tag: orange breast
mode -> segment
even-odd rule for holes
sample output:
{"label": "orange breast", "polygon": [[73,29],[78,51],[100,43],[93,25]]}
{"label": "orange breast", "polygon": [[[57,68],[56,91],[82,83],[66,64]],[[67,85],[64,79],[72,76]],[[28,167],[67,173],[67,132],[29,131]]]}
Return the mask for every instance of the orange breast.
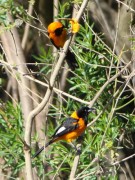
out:
{"label": "orange breast", "polygon": [[56,37],[55,32],[50,33],[49,36],[51,40],[52,40],[54,45],[58,48],[62,48],[63,47],[67,37],[67,33],[65,29],[63,29],[62,34],[59,36],[57,36]]}

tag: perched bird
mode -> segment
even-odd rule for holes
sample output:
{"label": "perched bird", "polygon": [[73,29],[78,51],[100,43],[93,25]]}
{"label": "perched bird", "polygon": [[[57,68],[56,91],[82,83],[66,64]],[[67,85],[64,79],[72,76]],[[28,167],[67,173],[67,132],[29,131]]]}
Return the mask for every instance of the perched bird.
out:
{"label": "perched bird", "polygon": [[[66,43],[67,37],[67,31],[64,27],[64,25],[60,22],[51,22],[53,23],[49,24],[48,29],[48,35],[53,45],[59,50],[61,48],[63,48],[65,41]],[[78,68],[78,64],[75,58],[75,55],[68,49],[65,59],[66,59],[67,63],[71,69],[71,70],[75,70],[75,68]]]}
{"label": "perched bird", "polygon": [[[96,109],[87,107],[83,107],[78,110],[73,112],[70,117],[65,120],[56,130],[51,139],[45,146],[45,148],[49,146],[51,144],[55,142],[60,140],[64,140],[70,143],[75,139],[79,137],[85,130],[87,126],[88,116],[89,112],[96,111],[94,110]],[[44,150],[44,145],[42,148],[37,151],[33,157],[34,158],[38,155]]]}

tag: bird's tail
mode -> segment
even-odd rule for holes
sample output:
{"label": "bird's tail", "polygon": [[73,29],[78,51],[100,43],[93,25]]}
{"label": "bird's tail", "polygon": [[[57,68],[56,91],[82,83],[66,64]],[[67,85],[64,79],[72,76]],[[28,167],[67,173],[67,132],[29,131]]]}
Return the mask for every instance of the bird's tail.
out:
{"label": "bird's tail", "polygon": [[74,54],[69,50],[68,50],[65,58],[69,67],[72,69],[70,70],[74,70],[79,67]]}
{"label": "bird's tail", "polygon": [[47,143],[46,144],[46,145],[40,148],[32,157],[32,159],[33,159],[41,153],[44,149],[45,148],[47,147],[52,143],[54,142],[51,140]]}

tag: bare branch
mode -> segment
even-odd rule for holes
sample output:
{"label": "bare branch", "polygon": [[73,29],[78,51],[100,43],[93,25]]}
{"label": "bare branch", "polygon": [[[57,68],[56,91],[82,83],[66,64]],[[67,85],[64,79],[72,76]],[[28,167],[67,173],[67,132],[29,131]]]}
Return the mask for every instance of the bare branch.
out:
{"label": "bare branch", "polygon": [[[75,174],[77,169],[80,157],[80,154],[77,154],[74,159],[73,165],[71,171],[70,176],[70,180],[73,180],[75,178]],[[81,17],[87,5],[89,0],[84,0],[78,13],[76,18],[79,22],[79,20]],[[75,147],[77,147],[78,151],[81,151],[81,144],[79,144]]]}
{"label": "bare branch", "polygon": [[[81,103],[88,105],[91,103],[87,101],[86,101],[76,97],[76,96],[71,95],[57,88],[53,87],[53,89],[56,93],[60,93],[59,94],[70,98]],[[49,84],[39,81],[41,80],[34,79],[34,78],[27,75],[26,77],[31,80],[37,83],[43,85],[41,86],[49,87]]]}
{"label": "bare branch", "polygon": [[[63,52],[60,53],[60,56],[56,65],[52,74],[50,78],[50,81],[49,86],[43,99],[41,103],[32,111],[30,113],[27,120],[25,132],[25,140],[27,145],[30,146],[31,146],[31,134],[33,118],[39,113],[43,110],[43,108],[47,105],[53,91],[53,85],[54,87],[55,80],[59,71],[59,69],[60,69],[64,59],[69,46],[70,45],[72,36],[71,35],[67,41],[66,41],[64,45]],[[29,151],[25,151],[25,157],[26,163],[26,167],[31,169],[32,170],[31,158],[30,153]],[[29,180],[32,180],[33,179],[33,175],[29,173],[30,176],[26,178]]]}
{"label": "bare branch", "polygon": [[[75,174],[77,169],[80,157],[80,153],[77,153],[77,154],[74,159],[73,165],[71,171],[69,180],[73,180],[75,178]],[[77,151],[81,151],[81,144],[77,144],[76,149],[77,147]]]}
{"label": "bare branch", "polygon": [[[21,45],[21,44],[18,33],[15,27],[11,30],[12,31],[12,35],[10,31],[8,31],[4,32],[1,36],[2,43],[5,51],[6,58],[8,62],[11,66],[14,64],[20,64],[22,61],[22,63],[26,63],[25,59]],[[29,93],[25,87],[27,87],[31,90],[29,80],[25,78],[22,74],[18,74],[20,83],[23,86],[19,86],[19,94],[21,101],[22,109],[24,116],[25,123],[23,124],[27,123],[26,120],[30,111],[33,109],[32,105],[33,105],[31,100],[29,97]],[[30,162],[26,155],[26,160],[28,163],[27,169],[27,173],[28,179],[30,179],[32,172],[32,170],[29,165]],[[24,73],[26,73],[28,72],[26,67],[24,66],[18,66],[18,70]],[[8,17],[11,22],[12,22],[12,18],[10,14],[8,14]],[[11,67],[14,76],[15,73],[16,75],[16,71],[12,68]],[[3,28],[2,26],[1,29]],[[27,149],[26,152],[28,151]],[[12,36],[13,33],[13,37]],[[14,37],[14,39],[12,38]]]}
{"label": "bare branch", "polygon": [[133,154],[125,158],[120,161],[118,161],[114,163],[110,164],[113,166],[117,165],[132,158],[135,157],[135,154]]}
{"label": "bare branch", "polygon": [[[23,38],[22,39],[22,43],[21,43],[23,50],[25,48],[28,38],[30,28],[30,24],[26,23],[24,30]],[[33,10],[33,3],[32,5],[31,1],[29,1],[28,13],[31,17]]]}

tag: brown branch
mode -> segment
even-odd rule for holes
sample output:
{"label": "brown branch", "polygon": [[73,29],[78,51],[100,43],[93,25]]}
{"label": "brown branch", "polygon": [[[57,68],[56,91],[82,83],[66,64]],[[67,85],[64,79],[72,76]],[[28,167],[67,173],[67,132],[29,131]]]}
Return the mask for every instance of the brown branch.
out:
{"label": "brown branch", "polygon": [[122,4],[123,5],[128,9],[126,10],[129,10],[134,13],[135,13],[135,10],[130,6],[123,2],[119,0],[116,0],[117,2]]}
{"label": "brown branch", "polygon": [[[24,30],[23,38],[22,39],[22,43],[21,43],[23,50],[25,48],[28,38],[30,28],[30,24],[26,23]],[[28,14],[31,16],[33,12],[33,3],[32,5],[31,1],[29,1]]]}
{"label": "brown branch", "polygon": [[[74,159],[73,165],[71,171],[70,176],[70,180],[73,180],[75,178],[75,174],[77,169],[80,157],[80,154],[77,154]],[[76,20],[77,18],[78,22],[81,17],[89,1],[90,0],[83,0],[83,2],[77,15]],[[78,152],[81,151],[81,144],[78,144],[77,147]]]}
{"label": "brown branch", "polygon": [[[57,19],[55,19],[58,15],[58,6],[59,8],[58,3],[59,3],[58,0],[54,0],[56,1],[53,1],[53,20],[55,21]],[[52,50],[54,58],[56,58],[57,50],[55,46],[53,46],[53,50]]]}
{"label": "brown branch", "polygon": [[[71,171],[69,180],[73,180],[75,177],[76,172],[78,165],[80,157],[80,154],[82,153],[77,153],[77,154],[74,159],[73,165]],[[76,147],[78,152],[81,151],[81,144],[77,144],[77,146]]]}
{"label": "brown branch", "polygon": [[132,158],[135,157],[135,154],[133,154],[121,160],[111,164],[112,166],[119,165],[119,164]]}
{"label": "brown branch", "polygon": [[[19,71],[24,73],[28,73],[28,72],[25,66],[19,64],[24,63],[26,63],[25,59],[21,45],[20,39],[17,31],[16,28],[11,29],[13,30],[7,31],[1,34],[1,38],[4,49],[5,55],[6,55],[6,59],[9,64],[9,66],[13,66],[13,64],[14,64],[18,65],[18,69]],[[21,86],[19,86],[19,94],[21,101],[22,109],[24,117],[24,125],[26,122],[26,120],[30,111],[33,109],[32,104],[33,106],[32,101],[29,97],[29,93],[30,94],[25,87],[28,87],[30,90],[30,85],[29,80],[25,78],[22,74],[17,73],[15,69],[13,68],[11,68],[12,72],[12,76],[15,77],[16,77],[16,73],[17,75],[19,80],[18,81],[20,82]],[[31,175],[32,173],[32,169],[28,167],[30,166],[28,165],[26,169],[27,171],[27,176]],[[12,18],[10,14],[8,14],[8,17],[11,22],[12,22]],[[3,30],[2,28],[4,27],[1,27],[2,31]],[[12,35],[11,33],[10,31],[12,31]],[[14,40],[13,38],[14,36]],[[23,90],[22,88],[23,86]],[[27,157],[26,158],[27,160]]]}
{"label": "brown branch", "polygon": [[[9,67],[14,65],[15,63],[18,67],[18,71],[25,73],[29,73],[28,72],[25,66],[19,64],[23,63],[27,63],[25,62],[25,58],[22,49],[18,33],[16,29],[16,28],[11,29],[12,33],[11,35],[10,31],[7,31],[1,34],[1,38],[3,46],[6,59],[9,65]],[[22,90],[19,86],[19,94],[21,99],[22,107],[24,115],[24,119],[28,117],[28,115],[32,108],[31,107],[32,103],[30,103],[30,100],[28,96],[29,93],[27,92],[25,88]],[[13,68],[11,68],[13,77],[16,77],[16,74],[19,75],[20,82],[21,82],[23,87],[29,87],[30,87],[29,80],[25,78],[22,74],[17,74],[16,70]],[[10,15],[8,13],[8,17],[11,22],[12,22],[12,19]],[[12,34],[13,34],[14,38],[13,40]],[[16,45],[14,44],[15,42],[16,44]],[[30,107],[27,107],[28,105]],[[2,26],[1,29],[3,28]],[[17,49],[16,48],[17,46]],[[17,54],[16,52],[17,51]],[[26,105],[27,103],[27,106]]]}
{"label": "brown branch", "polygon": [[[54,87],[53,86],[53,90],[57,93],[59,93],[59,94],[70,98],[78,102],[88,105],[91,103],[89,102],[76,97],[65,92],[61,90]],[[26,76],[27,78],[39,84],[48,88],[49,86],[49,84],[39,81],[41,80],[34,79],[34,78],[27,75]]]}
{"label": "brown branch", "polygon": [[128,173],[131,180],[134,180],[135,179],[133,175],[133,172],[130,166],[129,167],[129,163],[127,161],[125,162],[124,163]]}
{"label": "brown branch", "polygon": [[[30,146],[31,146],[31,138],[32,124],[34,117],[43,110],[43,108],[47,105],[53,91],[53,88],[57,75],[65,57],[65,55],[71,42],[71,37],[72,39],[71,35],[68,40],[66,42],[63,49],[63,52],[60,53],[60,56],[56,65],[52,74],[50,78],[50,83],[48,84],[50,84],[42,101],[34,110],[30,112],[27,120],[25,132],[25,140],[27,145]],[[25,155],[26,167],[27,171],[29,169],[31,169],[30,171],[32,172],[32,168],[30,152],[29,151],[25,151]],[[32,180],[33,178],[33,174],[31,173],[28,174],[30,175],[26,178],[29,180]]]}

